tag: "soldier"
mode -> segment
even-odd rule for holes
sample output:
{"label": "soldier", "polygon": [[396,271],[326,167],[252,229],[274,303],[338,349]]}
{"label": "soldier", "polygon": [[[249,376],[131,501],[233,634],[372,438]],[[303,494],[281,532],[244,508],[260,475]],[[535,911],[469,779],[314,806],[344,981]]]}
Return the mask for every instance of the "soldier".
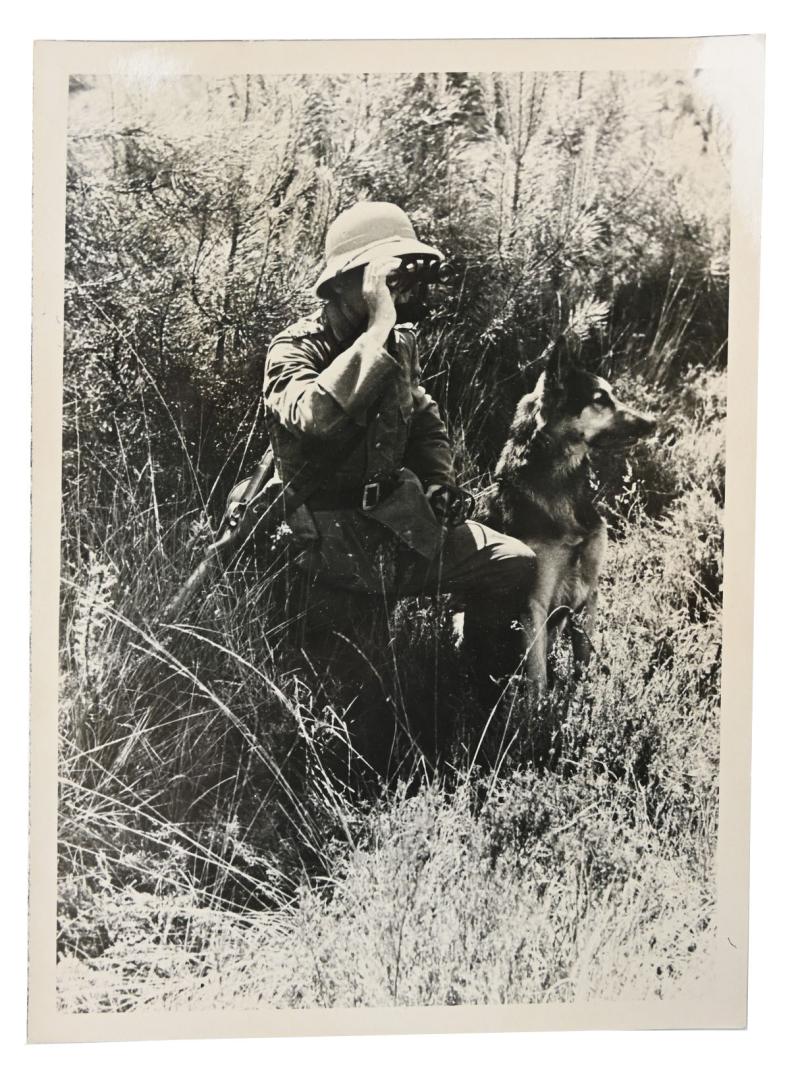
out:
{"label": "soldier", "polygon": [[394,204],[362,201],[340,214],[328,230],[325,265],[315,290],[325,303],[320,313],[277,334],[266,359],[264,396],[278,473],[284,483],[306,481],[311,490],[305,502],[288,517],[304,578],[303,641],[333,657],[332,639],[339,634],[366,659],[377,604],[381,618],[399,595],[458,592],[465,603],[465,644],[478,646],[513,617],[512,606],[523,605],[533,577],[534,554],[522,543],[463,516],[463,495],[453,485],[453,461],[448,435],[435,402],[421,386],[414,323],[419,318],[428,280],[443,260],[441,252],[418,241],[408,216]]}

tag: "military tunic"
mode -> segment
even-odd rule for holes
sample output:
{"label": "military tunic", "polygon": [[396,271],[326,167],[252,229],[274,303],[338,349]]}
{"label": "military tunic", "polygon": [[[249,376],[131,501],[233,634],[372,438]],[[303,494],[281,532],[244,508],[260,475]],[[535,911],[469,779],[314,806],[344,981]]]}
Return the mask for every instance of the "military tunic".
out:
{"label": "military tunic", "polygon": [[[299,322],[277,336],[267,352],[264,398],[278,470],[283,482],[308,480],[315,489],[304,505],[287,518],[300,551],[299,562],[316,585],[314,598],[322,598],[322,621],[332,605],[319,586],[367,595],[461,592],[474,621],[507,621],[525,599],[533,580],[534,553],[519,541],[472,520],[452,528],[444,528],[431,509],[424,490],[431,485],[453,482],[453,460],[447,432],[433,398],[421,387],[415,333],[410,324],[394,327],[384,346],[378,346],[365,334],[347,337],[329,305],[319,316]],[[379,473],[398,469],[398,484],[376,508],[364,512],[352,497]],[[331,467],[325,460],[347,443],[352,443]],[[315,472],[323,477],[317,486]]]}
{"label": "military tunic", "polygon": [[[376,592],[393,585],[397,544],[429,561],[439,553],[445,533],[424,495],[428,485],[453,482],[453,462],[448,435],[436,404],[421,385],[415,333],[410,325],[395,326],[383,347],[378,347],[364,334],[348,338],[339,327],[338,334],[324,310],[314,318],[303,320],[277,335],[268,349],[263,395],[280,479],[314,488],[306,503],[287,518],[299,547],[306,547],[303,561],[325,583],[357,591]],[[354,507],[362,488],[378,476],[396,472],[397,486],[369,512]],[[328,460],[332,451],[338,451],[333,471]],[[337,499],[350,504],[338,509]]]}

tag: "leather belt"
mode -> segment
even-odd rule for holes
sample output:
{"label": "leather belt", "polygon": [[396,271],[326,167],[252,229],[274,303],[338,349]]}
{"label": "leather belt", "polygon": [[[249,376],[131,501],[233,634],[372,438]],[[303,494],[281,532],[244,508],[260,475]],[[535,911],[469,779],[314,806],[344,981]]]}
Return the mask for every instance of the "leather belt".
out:
{"label": "leather belt", "polygon": [[397,471],[376,473],[369,482],[353,487],[322,487],[312,494],[307,501],[308,508],[315,510],[357,509],[368,512],[380,505],[397,487],[401,481],[400,475]]}

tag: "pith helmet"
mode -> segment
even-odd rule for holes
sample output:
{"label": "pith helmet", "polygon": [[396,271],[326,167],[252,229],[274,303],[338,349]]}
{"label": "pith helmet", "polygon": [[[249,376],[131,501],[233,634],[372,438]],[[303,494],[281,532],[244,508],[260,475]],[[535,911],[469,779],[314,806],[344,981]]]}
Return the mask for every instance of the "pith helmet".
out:
{"label": "pith helmet", "polygon": [[440,260],[445,259],[439,250],[418,241],[408,215],[393,203],[363,201],[342,212],[333,222],[328,231],[325,246],[326,265],[315,286],[316,295],[324,297],[327,285],[338,275],[379,258],[410,254],[434,256]]}

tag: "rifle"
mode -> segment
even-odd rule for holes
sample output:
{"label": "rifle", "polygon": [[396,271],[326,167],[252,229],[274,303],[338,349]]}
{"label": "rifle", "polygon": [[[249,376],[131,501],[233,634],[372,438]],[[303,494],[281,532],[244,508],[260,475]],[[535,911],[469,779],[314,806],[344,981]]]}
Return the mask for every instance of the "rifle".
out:
{"label": "rifle", "polygon": [[[206,550],[203,559],[162,611],[161,622],[168,625],[179,616],[200,589],[220,577],[234,557],[276,511],[279,505],[287,503],[288,487],[271,498],[268,493],[270,487],[277,489],[282,486],[277,480],[272,449],[269,447],[250,478],[237,484],[229,495],[225,514],[215,539]],[[291,500],[285,511],[291,512]]]}
{"label": "rifle", "polygon": [[309,498],[347,455],[362,445],[363,432],[357,427],[351,437],[329,450],[323,462],[285,485],[281,483],[275,466],[273,450],[270,444],[252,476],[236,485],[229,495],[225,515],[215,540],[206,550],[203,559],[162,611],[161,622],[168,625],[181,613],[200,589],[222,575],[229,564],[258,531],[264,531],[268,524],[279,515],[286,518]]}

